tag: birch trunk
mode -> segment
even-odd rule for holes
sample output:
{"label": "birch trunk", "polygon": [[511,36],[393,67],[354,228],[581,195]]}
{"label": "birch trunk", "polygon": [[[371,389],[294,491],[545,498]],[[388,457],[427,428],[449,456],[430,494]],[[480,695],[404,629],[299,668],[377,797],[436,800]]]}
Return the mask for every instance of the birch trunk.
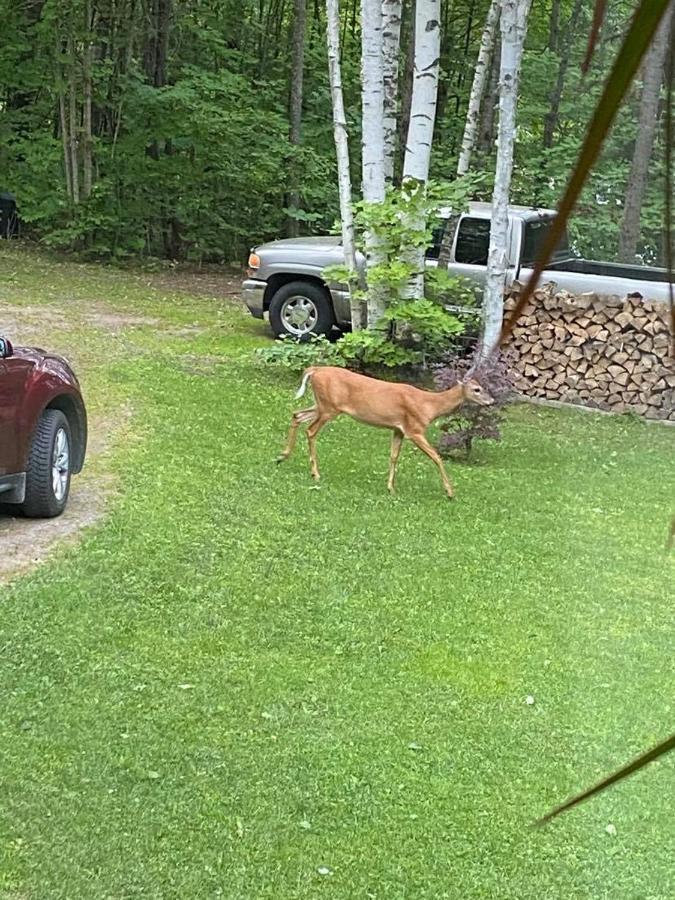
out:
{"label": "birch trunk", "polygon": [[398,87],[399,55],[402,8],[402,0],[382,0],[383,46],[384,125],[384,168],[385,180],[389,183],[393,182],[397,139]]}
{"label": "birch trunk", "polygon": [[490,241],[483,306],[483,333],[478,355],[480,361],[487,359],[496,347],[502,329],[504,293],[506,278],[508,243],[508,210],[516,127],[516,116],[518,85],[530,0],[503,0],[501,15],[501,34],[502,40],[499,94],[499,121],[495,183],[493,194]]}
{"label": "birch trunk", "polygon": [[[384,108],[382,22],[381,0],[361,0],[362,64],[361,68],[362,90],[362,184],[363,200],[369,203],[382,203],[385,197],[384,156]],[[385,311],[387,291],[378,285],[369,284],[367,296],[367,323],[370,328],[375,327]],[[385,258],[381,239],[371,231],[365,234],[367,274],[383,262]]]}
{"label": "birch trunk", "polygon": [[675,5],[672,10],[665,15],[657,32],[644,64],[642,92],[637,135],[628,183],[624,209],[624,214],[619,239],[619,250],[618,255],[621,262],[635,262],[640,229],[641,211],[645,194],[650,160],[659,119],[659,107],[660,91],[663,80],[666,58],[669,48],[669,38],[675,17]]}
{"label": "birch trunk", "polygon": [[[425,192],[428,179],[437,102],[440,49],[440,0],[417,0],[415,26],[415,52],[411,109],[403,171],[403,188],[410,196],[419,191]],[[404,298],[424,298],[424,241],[419,241],[410,247],[410,252],[405,254],[406,261],[413,267],[413,273],[402,292]],[[406,223],[413,231],[422,232],[426,226],[424,218],[416,214]]]}
{"label": "birch trunk", "polygon": [[481,103],[485,90],[486,80],[490,71],[490,66],[494,45],[496,31],[500,13],[500,0],[492,0],[483,32],[471,90],[457,171],[458,177],[468,173],[471,155],[476,144],[480,115]]}
{"label": "birch trunk", "polygon": [[[305,37],[306,13],[306,0],[295,0],[292,39],[292,58],[289,115],[290,122],[289,135],[289,142],[292,147],[299,147],[301,140]],[[289,177],[290,187],[287,206],[292,210],[299,209],[300,199],[298,161],[292,158],[290,168]],[[299,221],[290,214],[287,220],[287,232],[290,237],[299,236]]]}
{"label": "birch trunk", "polygon": [[345,265],[347,269],[350,292],[350,311],[353,330],[360,330],[363,326],[363,313],[361,301],[355,295],[358,279],[355,244],[347,125],[344,107],[340,60],[340,23],[339,0],[326,0],[328,65],[333,114],[334,138],[336,150],[342,241]]}

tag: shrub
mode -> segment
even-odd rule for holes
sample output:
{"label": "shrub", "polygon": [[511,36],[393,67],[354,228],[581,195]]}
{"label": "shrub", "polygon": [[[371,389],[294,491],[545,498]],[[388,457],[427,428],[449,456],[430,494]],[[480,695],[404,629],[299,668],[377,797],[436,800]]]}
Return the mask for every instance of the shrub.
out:
{"label": "shrub", "polygon": [[412,367],[425,367],[430,362],[438,362],[453,344],[453,340],[464,334],[467,322],[430,300],[398,301],[389,307],[380,323],[381,329],[346,333],[333,343],[323,336],[315,337],[308,341],[299,342],[289,336],[281,338],[271,346],[257,350],[256,355],[262,362],[296,370],[312,365],[337,365],[361,370],[366,369]]}
{"label": "shrub", "polygon": [[501,441],[501,426],[503,419],[503,408],[510,398],[513,388],[508,358],[503,354],[499,354],[474,369],[475,360],[471,357],[460,357],[456,355],[448,355],[441,365],[437,366],[434,375],[434,383],[439,390],[446,390],[470,376],[479,382],[494,398],[495,403],[490,406],[465,405],[445,420],[441,427],[442,434],[440,438],[438,448],[441,455],[448,457],[453,451],[462,450],[469,459],[475,439]]}
{"label": "shrub", "polygon": [[312,365],[324,365],[345,366],[346,364],[338,349],[337,344],[331,342],[324,336],[317,336],[307,341],[298,341],[289,336],[283,336],[268,347],[260,348],[255,351],[256,358],[266,364],[279,366],[292,370],[301,370]]}

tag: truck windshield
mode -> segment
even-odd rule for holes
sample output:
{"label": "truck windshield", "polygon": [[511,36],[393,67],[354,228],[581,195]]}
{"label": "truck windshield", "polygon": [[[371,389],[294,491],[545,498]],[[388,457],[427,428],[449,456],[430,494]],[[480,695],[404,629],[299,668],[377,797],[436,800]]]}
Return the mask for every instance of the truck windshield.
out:
{"label": "truck windshield", "polygon": [[[545,239],[549,232],[553,221],[552,217],[540,220],[527,222],[525,226],[521,265],[528,267],[534,264]],[[569,240],[566,230],[563,236],[552,256],[551,262],[558,262],[573,258],[574,254],[569,246]]]}

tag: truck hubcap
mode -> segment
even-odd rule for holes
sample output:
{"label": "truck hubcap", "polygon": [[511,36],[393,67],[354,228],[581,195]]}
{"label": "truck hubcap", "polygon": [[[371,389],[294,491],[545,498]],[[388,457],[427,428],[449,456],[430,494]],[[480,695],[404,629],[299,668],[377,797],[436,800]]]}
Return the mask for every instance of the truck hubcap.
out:
{"label": "truck hubcap", "polygon": [[64,499],[68,483],[69,469],[69,444],[67,434],[63,428],[59,428],[55,438],[52,455],[52,486],[55,499],[60,502]]}
{"label": "truck hubcap", "polygon": [[299,335],[304,335],[312,331],[316,325],[318,320],[318,311],[313,301],[306,297],[302,296],[291,296],[284,302],[281,312],[281,317],[287,331],[292,334]]}

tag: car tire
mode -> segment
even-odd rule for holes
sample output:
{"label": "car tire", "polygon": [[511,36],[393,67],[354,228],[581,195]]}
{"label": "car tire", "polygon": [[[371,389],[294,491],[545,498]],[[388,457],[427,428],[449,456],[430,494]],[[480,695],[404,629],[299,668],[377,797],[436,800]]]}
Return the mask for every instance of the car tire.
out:
{"label": "car tire", "polygon": [[272,329],[276,337],[289,336],[301,341],[307,341],[314,335],[329,335],[335,323],[331,300],[326,290],[319,285],[306,281],[293,281],[282,286],[273,296],[269,306],[269,318]]}
{"label": "car tire", "polygon": [[38,422],[33,436],[26,473],[26,490],[24,503],[19,507],[25,516],[33,518],[52,518],[60,515],[66,507],[69,493],[73,458],[71,431],[67,417],[59,410],[48,409],[43,412]]}

